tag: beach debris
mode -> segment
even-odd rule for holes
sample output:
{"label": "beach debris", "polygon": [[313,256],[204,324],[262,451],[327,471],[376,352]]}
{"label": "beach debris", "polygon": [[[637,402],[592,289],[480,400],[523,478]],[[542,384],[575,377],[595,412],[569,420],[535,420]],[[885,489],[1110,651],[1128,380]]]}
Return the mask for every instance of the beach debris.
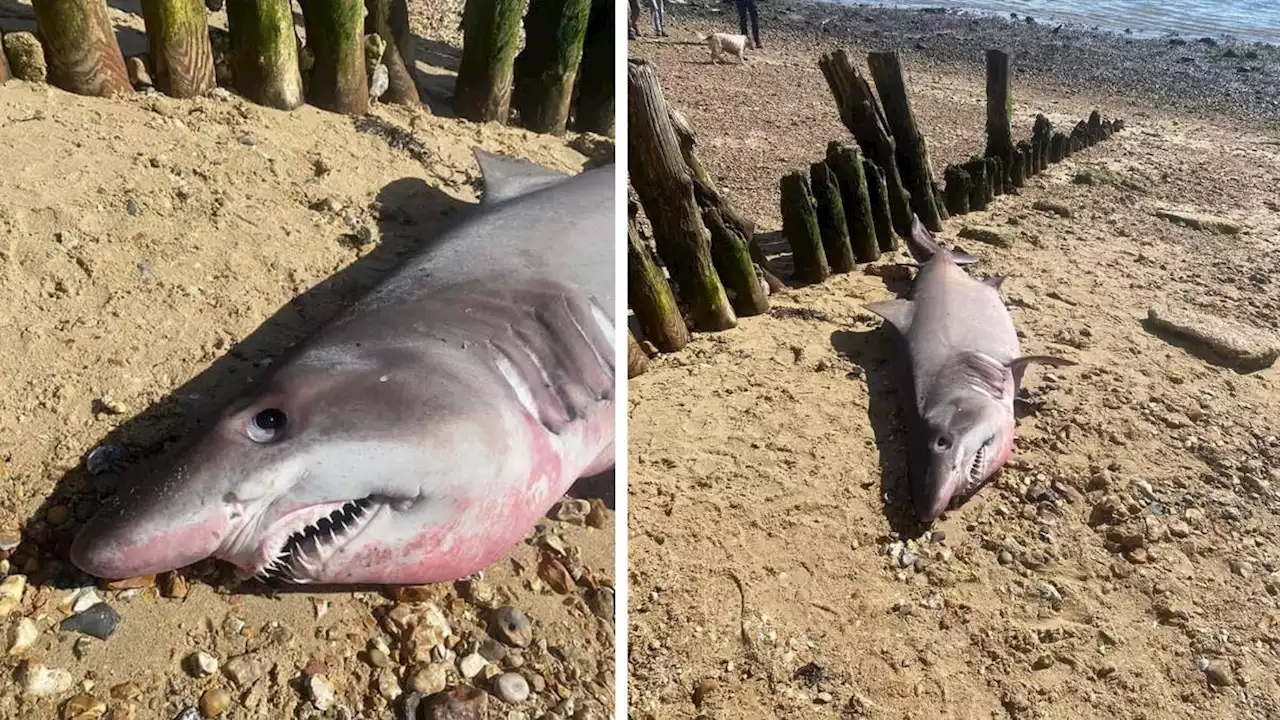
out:
{"label": "beach debris", "polygon": [[27,576],[19,574],[7,576],[0,584],[0,617],[8,616],[21,603],[27,584]]}
{"label": "beach debris", "polygon": [[218,660],[211,654],[202,650],[197,650],[188,656],[184,662],[184,666],[186,670],[192,677],[199,678],[207,677],[217,672],[219,665]]}
{"label": "beach debris", "polygon": [[39,635],[36,625],[30,618],[23,617],[11,625],[7,633],[6,652],[9,656],[19,656],[34,645]]}
{"label": "beach debris", "polygon": [[1186,309],[1160,308],[1150,308],[1148,314],[1148,321],[1151,326],[1192,342],[1211,353],[1220,363],[1242,372],[1250,372],[1270,367],[1280,355],[1280,339],[1271,333],[1224,318],[1216,317]]}
{"label": "beach debris", "polygon": [[427,700],[425,717],[429,720],[484,720],[487,716],[488,694],[477,688],[466,685],[459,685],[431,697]]}

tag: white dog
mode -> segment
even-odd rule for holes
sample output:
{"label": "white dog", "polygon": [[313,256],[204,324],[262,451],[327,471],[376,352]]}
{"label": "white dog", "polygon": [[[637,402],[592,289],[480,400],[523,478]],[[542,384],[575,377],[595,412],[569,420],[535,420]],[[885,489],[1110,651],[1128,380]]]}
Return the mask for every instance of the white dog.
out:
{"label": "white dog", "polygon": [[743,35],[739,35],[723,33],[716,33],[709,35],[698,34],[699,40],[706,42],[710,49],[713,63],[718,63],[722,54],[738,56],[740,64],[745,62],[744,52],[748,45],[748,38]]}

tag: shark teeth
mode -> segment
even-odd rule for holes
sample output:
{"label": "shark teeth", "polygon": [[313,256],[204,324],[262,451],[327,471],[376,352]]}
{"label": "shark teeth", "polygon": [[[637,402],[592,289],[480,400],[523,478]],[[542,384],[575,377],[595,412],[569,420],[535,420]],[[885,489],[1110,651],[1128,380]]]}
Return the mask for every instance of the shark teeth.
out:
{"label": "shark teeth", "polygon": [[981,446],[976,453],[973,461],[969,468],[968,475],[968,482],[965,488],[966,493],[972,492],[982,480],[982,473],[985,468],[987,451],[990,441],[987,441]]}
{"label": "shark teeth", "polygon": [[284,543],[276,557],[259,574],[260,579],[299,582],[298,573],[303,565],[321,558],[324,551],[363,526],[377,502],[369,497],[348,501],[340,508],[291,534]]}

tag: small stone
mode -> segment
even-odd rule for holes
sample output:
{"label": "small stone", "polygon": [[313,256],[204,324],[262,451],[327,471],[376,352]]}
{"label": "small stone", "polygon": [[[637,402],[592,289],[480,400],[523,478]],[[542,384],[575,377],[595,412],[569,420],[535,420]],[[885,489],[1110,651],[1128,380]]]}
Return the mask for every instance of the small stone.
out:
{"label": "small stone", "polygon": [[68,671],[58,668],[50,668],[38,663],[27,662],[20,668],[21,674],[20,680],[25,693],[37,697],[43,697],[60,695],[71,689],[74,683],[74,679]]}
{"label": "small stone", "polygon": [[3,35],[3,49],[8,58],[11,73],[15,78],[31,82],[46,82],[48,71],[43,48],[38,38],[30,32],[8,32]]}
{"label": "small stone", "polygon": [[99,594],[94,587],[84,587],[72,594],[70,610],[73,613],[78,613],[88,609],[99,603],[103,602],[103,598]]}
{"label": "small stone", "polygon": [[416,666],[407,677],[407,685],[409,689],[424,696],[429,696],[444,690],[447,685],[447,665],[434,663]]}
{"label": "small stone", "polygon": [[614,621],[614,592],[611,588],[601,587],[588,590],[584,595],[584,599],[595,616],[607,621]]}
{"label": "small stone", "polygon": [[398,709],[397,720],[419,720],[420,716],[419,709],[423,700],[423,695],[416,691],[411,691],[401,696],[401,701]]}
{"label": "small stone", "polygon": [[0,584],[0,617],[7,616],[20,605],[27,583],[26,575],[16,574],[6,577]]}
{"label": "small stone", "polygon": [[511,606],[502,606],[493,613],[489,626],[489,631],[492,636],[508,645],[516,647],[528,647],[532,640],[532,626],[528,617],[520,610]]}
{"label": "small stone", "polygon": [[715,678],[704,678],[696,683],[693,690],[693,700],[695,707],[701,708],[706,704],[715,700],[719,692],[720,684]]}
{"label": "small stone", "polygon": [[158,585],[162,596],[167,598],[178,599],[184,599],[187,595],[189,591],[189,586],[185,577],[176,571],[163,573],[158,576]]}
{"label": "small stone", "polygon": [[184,664],[186,671],[192,676],[198,678],[207,677],[217,672],[219,664],[216,658],[212,655],[202,650],[197,650],[185,658]]}
{"label": "small stone", "polygon": [[508,650],[506,646],[499,642],[491,638],[486,638],[481,644],[477,652],[490,663],[501,663],[508,654]]}
{"label": "small stone", "polygon": [[485,720],[487,716],[487,693],[474,687],[461,685],[435,695],[428,699],[426,706],[425,720]]}
{"label": "small stone", "polygon": [[60,716],[62,720],[96,720],[106,713],[107,707],[105,703],[92,695],[85,693],[81,693],[72,697],[63,705]]}
{"label": "small stone", "polygon": [[835,699],[831,693],[825,691],[821,691],[815,696],[815,701],[820,704],[827,704],[831,703]]}
{"label": "small stone", "polygon": [[569,498],[560,501],[553,509],[551,515],[554,520],[576,525],[585,525],[587,516],[591,511],[591,506],[588,501],[579,499]]}
{"label": "small stone", "polygon": [[[126,212],[131,216],[139,216],[141,208],[135,198],[129,197],[126,201],[125,206]],[[117,411],[118,403],[109,397],[102,399],[101,403],[106,412],[113,414],[120,414],[124,411]]]}
{"label": "small stone", "polygon": [[229,708],[231,701],[230,694],[224,689],[220,687],[215,687],[207,690],[201,695],[199,702],[200,711],[203,717],[208,718],[214,718],[220,716]]}
{"label": "small stone", "polygon": [[125,57],[126,70],[131,83],[135,89],[142,89],[155,86],[144,56],[138,55]]}
{"label": "small stone", "polygon": [[1031,666],[1033,670],[1042,670],[1053,666],[1055,661],[1052,655],[1046,653],[1039,656],[1034,660]]}
{"label": "small stone", "polygon": [[86,469],[92,476],[119,470],[126,457],[126,452],[123,446],[116,444],[104,444],[93,449],[86,458]]}
{"label": "small stone", "polygon": [[1235,679],[1230,666],[1226,663],[1220,660],[1213,660],[1208,663],[1204,669],[1205,676],[1210,684],[1221,687],[1229,686],[1235,684]]}
{"label": "small stone", "polygon": [[254,134],[250,133],[247,133],[239,138],[240,144],[250,147],[256,146],[258,144],[258,140]]}
{"label": "small stone", "polygon": [[374,648],[368,651],[368,660],[370,665],[376,668],[384,668],[389,666],[390,662],[388,655],[383,651],[377,648]]}
{"label": "small stone", "polygon": [[958,237],[964,239],[968,239],[992,245],[997,247],[1006,248],[1012,247],[1013,243],[1012,239],[1005,233],[1001,231],[990,227],[966,226],[959,231]]}
{"label": "small stone", "polygon": [[528,683],[522,675],[512,672],[507,672],[496,677],[493,681],[494,694],[500,699],[509,704],[518,704],[529,697],[530,691]]}
{"label": "small stone", "polygon": [[54,526],[60,526],[67,522],[70,518],[70,510],[67,506],[59,504],[49,507],[45,514],[45,518],[48,523]]}
{"label": "small stone", "polygon": [[112,699],[120,700],[130,702],[139,698],[142,694],[142,688],[132,681],[128,681],[111,687],[109,694]]}
{"label": "small stone", "polygon": [[1045,199],[1041,199],[1034,202],[1031,207],[1034,210],[1052,213],[1064,218],[1072,218],[1072,212],[1070,208],[1064,204],[1054,201]]}
{"label": "small stone", "polygon": [[563,564],[549,553],[543,552],[538,569],[538,576],[555,592],[562,595],[567,594],[575,585],[573,578]]}
{"label": "small stone", "polygon": [[1242,560],[1231,560],[1230,565],[1231,571],[1238,576],[1247,579],[1251,577],[1253,573],[1253,569],[1251,564]]}
{"label": "small stone", "polygon": [[156,575],[143,575],[116,581],[107,582],[105,586],[108,591],[119,591],[152,587],[156,584]]}
{"label": "small stone", "polygon": [[461,658],[458,663],[458,668],[460,673],[464,678],[469,680],[475,678],[484,668],[489,663],[484,657],[477,653],[472,653]]}
{"label": "small stone", "polygon": [[312,675],[307,677],[306,684],[307,693],[311,702],[316,709],[323,711],[330,709],[336,700],[336,693],[331,683],[325,675]]}
{"label": "small stone", "polygon": [[374,69],[370,76],[369,85],[369,96],[373,99],[378,99],[385,93],[389,86],[389,73],[387,67],[380,62]]}
{"label": "small stone", "polygon": [[22,617],[9,628],[7,635],[6,651],[8,655],[13,656],[20,655],[33,646],[38,637],[38,630],[34,622],[30,618]]}
{"label": "small stone", "polygon": [[60,631],[67,632],[78,632],[104,640],[112,634],[116,628],[120,619],[118,613],[104,602],[99,602],[86,610],[64,619],[59,626]]}
{"label": "small stone", "polygon": [[264,675],[264,670],[261,663],[255,656],[246,654],[233,658],[226,663],[223,669],[224,674],[240,689],[246,689]]}
{"label": "small stone", "polygon": [[377,691],[382,697],[388,700],[394,700],[402,694],[402,689],[393,671],[389,668],[383,668],[378,671],[375,679],[375,683]]}
{"label": "small stone", "polygon": [[608,510],[603,500],[596,498],[592,498],[589,502],[591,508],[585,519],[586,524],[590,527],[598,529],[605,527],[608,515]]}

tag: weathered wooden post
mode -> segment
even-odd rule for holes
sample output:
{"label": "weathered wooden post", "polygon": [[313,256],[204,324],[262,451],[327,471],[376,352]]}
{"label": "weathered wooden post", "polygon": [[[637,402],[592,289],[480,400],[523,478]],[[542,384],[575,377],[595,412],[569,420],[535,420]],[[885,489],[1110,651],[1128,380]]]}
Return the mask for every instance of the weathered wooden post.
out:
{"label": "weathered wooden post", "polygon": [[1068,156],[1069,152],[1068,136],[1064,133],[1059,131],[1053,134],[1051,140],[1049,159],[1050,163],[1058,163]]}
{"label": "weathered wooden post", "polygon": [[712,259],[734,311],[738,317],[758,315],[768,311],[769,307],[768,298],[755,271],[747,241],[733,226],[727,224],[716,208],[709,207],[702,210],[703,221],[710,234]]}
{"label": "weathered wooden post", "polygon": [[1088,148],[1091,144],[1088,138],[1088,131],[1087,124],[1083,121],[1079,121],[1074,127],[1071,133],[1071,138],[1074,145],[1073,152],[1078,152]]}
{"label": "weathered wooden post", "polygon": [[45,49],[49,82],[55,86],[73,93],[91,96],[105,96],[133,91],[104,0],[33,0],[33,8]]}
{"label": "weathered wooden post", "polygon": [[1035,169],[1037,173],[1043,172],[1049,164],[1049,152],[1052,133],[1052,123],[1042,114],[1037,114],[1033,127],[1032,142],[1035,148]]}
{"label": "weathered wooden post", "polygon": [[529,8],[524,18],[525,47],[515,59],[512,103],[520,115],[521,125],[535,132],[563,135],[566,128],[575,80],[581,58],[591,0],[529,0]]}
{"label": "weathered wooden post", "polygon": [[614,18],[614,0],[594,0],[589,16],[580,64],[577,75],[577,95],[573,115],[573,122],[575,129],[612,137],[614,133],[614,59],[615,55]]}
{"label": "weathered wooden post", "polygon": [[282,110],[291,110],[303,104],[304,98],[292,9],[289,0],[226,0],[226,8],[230,41],[229,62],[235,87],[239,93],[255,103]]}
{"label": "weathered wooden post", "polygon": [[[1013,181],[1013,157],[1015,150],[1012,133],[1011,120],[1011,98],[1009,74],[1009,53],[1000,50],[990,49],[986,51],[986,125],[987,143],[984,155],[998,157],[1004,166],[1007,180]],[[1021,187],[1021,182],[1015,182],[1015,187]]]}
{"label": "weathered wooden post", "polygon": [[364,6],[361,0],[302,0],[307,46],[315,56],[308,91],[310,103],[320,108],[340,113],[361,115],[367,112],[369,105],[368,82],[366,73],[363,24]]}
{"label": "weathered wooden post", "polygon": [[6,83],[12,76],[9,66],[3,43],[3,32],[0,30],[0,85]]}
{"label": "weathered wooden post", "polygon": [[635,338],[632,332],[628,328],[628,380],[646,372],[648,360],[647,356]]}
{"label": "weathered wooden post", "polygon": [[[833,141],[828,144],[826,162],[835,174],[839,188],[852,250],[858,262],[872,262],[878,258],[879,250],[877,239],[881,229],[877,225],[872,199],[869,191],[867,175],[861,154],[855,149]],[[891,231],[885,234],[893,235]]]}
{"label": "weathered wooden post", "polygon": [[460,117],[476,122],[497,122],[503,124],[508,123],[513,75],[513,62],[520,41],[521,19],[525,9],[526,0],[467,0],[463,15],[464,41],[454,96],[454,109]]}
{"label": "weathered wooden post", "polygon": [[203,0],[141,0],[149,52],[154,69],[154,80],[158,90],[173,97],[186,98],[202,95],[215,87],[213,58]]}
{"label": "weathered wooden post", "polygon": [[800,171],[792,171],[780,179],[781,211],[783,222],[783,233],[791,247],[796,277],[804,282],[819,283],[829,277],[829,269],[822,243],[817,217],[817,210],[805,174]]}
{"label": "weathered wooden post", "polygon": [[933,195],[933,175],[925,138],[919,129],[911,107],[900,57],[896,51],[868,53],[868,64],[877,89],[887,125],[896,143],[896,158],[903,185],[909,194],[911,208],[928,230],[938,233],[942,228],[937,209],[940,200]]}
{"label": "weathered wooden post", "polygon": [[971,180],[968,172],[960,166],[950,165],[944,170],[945,190],[945,200],[948,212],[952,215],[960,215],[968,213],[970,209],[969,202],[971,194],[970,190]]}
{"label": "weathered wooden post", "polygon": [[910,233],[912,212],[908,194],[904,186],[896,160],[896,145],[886,126],[886,121],[877,99],[866,80],[854,65],[845,51],[838,50],[821,56],[819,64],[835,100],[843,123],[855,137],[864,154],[885,172],[889,205],[894,229],[905,238]]}
{"label": "weathered wooden post", "polygon": [[810,182],[817,209],[820,232],[828,264],[832,272],[845,273],[853,270],[856,262],[850,242],[846,216],[841,197],[841,191],[837,179],[825,161],[819,161],[810,164]]}
{"label": "weathered wooden post", "polygon": [[690,308],[695,329],[707,331],[723,330],[736,326],[736,317],[712,262],[709,235],[701,219],[690,172],[682,157],[666,100],[651,65],[643,59],[628,59],[629,174],[632,184],[652,226],[658,251]]}
{"label": "weathered wooden post", "polygon": [[1023,163],[1022,174],[1025,179],[1029,179],[1035,174],[1034,157],[1034,151],[1030,143],[1026,141],[1020,141],[1017,145],[1017,149]]}
{"label": "weathered wooden post", "polygon": [[640,237],[632,217],[628,226],[628,301],[646,338],[661,352],[676,352],[689,342],[689,332],[668,281]]}
{"label": "weathered wooden post", "polygon": [[[1011,157],[1010,168],[1008,172],[1008,178],[1013,188],[1021,188],[1025,186],[1026,176],[1026,159],[1020,149],[1015,148]],[[1007,184],[1005,192],[1009,192],[1009,187]]]}
{"label": "weathered wooden post", "polygon": [[410,31],[407,0],[365,0],[367,11],[365,18],[365,34],[379,34],[386,45],[381,61],[388,71],[388,84],[386,92],[379,98],[381,102],[411,105],[416,105],[421,102],[418,86],[412,35]]}
{"label": "weathered wooden post", "polygon": [[[876,246],[880,252],[893,252],[897,247],[897,236],[892,227],[888,205],[886,173],[868,158],[863,158],[862,163],[867,186],[867,192],[875,229]],[[938,205],[940,218],[946,219],[945,206]],[[935,187],[934,197],[940,198],[941,194],[937,192]]]}
{"label": "weathered wooden post", "polygon": [[1091,145],[1095,144],[1103,139],[1102,134],[1101,118],[1099,110],[1095,109],[1089,115],[1087,123],[1087,135]]}
{"label": "weathered wooden post", "polygon": [[988,200],[987,195],[988,189],[987,164],[984,158],[971,157],[962,167],[969,176],[968,197],[969,211],[978,211],[986,209]]}
{"label": "weathered wooden post", "polygon": [[988,175],[992,188],[989,200],[1004,193],[1004,165],[1002,161],[999,157],[991,156],[987,156],[986,159],[988,163]]}

